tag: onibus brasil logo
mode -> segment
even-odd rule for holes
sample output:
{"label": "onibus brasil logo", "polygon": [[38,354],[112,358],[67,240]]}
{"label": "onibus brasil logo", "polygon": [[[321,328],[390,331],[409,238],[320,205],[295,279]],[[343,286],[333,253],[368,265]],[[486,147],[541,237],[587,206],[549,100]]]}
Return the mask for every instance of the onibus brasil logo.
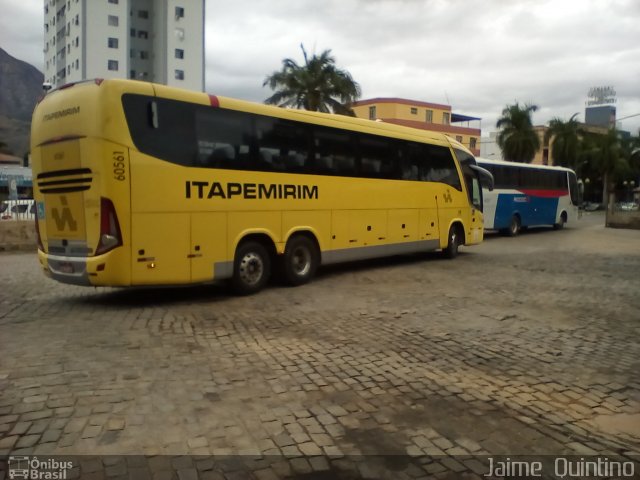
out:
{"label": "onibus brasil logo", "polygon": [[50,458],[41,460],[37,457],[21,456],[9,456],[8,461],[8,471],[10,479],[54,480],[64,480],[68,478],[67,475],[73,467],[73,463],[69,461],[62,461]]}

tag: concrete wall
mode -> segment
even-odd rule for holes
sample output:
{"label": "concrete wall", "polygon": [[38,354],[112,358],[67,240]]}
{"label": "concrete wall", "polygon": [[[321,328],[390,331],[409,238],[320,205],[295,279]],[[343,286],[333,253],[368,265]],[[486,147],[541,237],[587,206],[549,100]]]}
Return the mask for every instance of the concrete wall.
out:
{"label": "concrete wall", "polygon": [[608,209],[606,217],[606,226],[613,228],[619,228],[636,229],[640,230],[640,212],[618,212]]}
{"label": "concrete wall", "polygon": [[35,251],[37,242],[36,237],[34,221],[30,220],[8,220],[4,221],[0,221],[0,251],[21,250],[31,250]]}
{"label": "concrete wall", "polygon": [[608,206],[606,213],[605,225],[608,227],[615,228],[640,229],[640,211],[637,210],[623,211],[616,208],[616,201],[617,199],[615,194],[610,194]]}

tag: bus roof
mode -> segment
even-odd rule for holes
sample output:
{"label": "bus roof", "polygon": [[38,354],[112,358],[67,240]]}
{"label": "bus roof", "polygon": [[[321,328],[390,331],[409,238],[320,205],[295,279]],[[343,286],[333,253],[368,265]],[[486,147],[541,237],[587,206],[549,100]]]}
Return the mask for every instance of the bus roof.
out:
{"label": "bus roof", "polygon": [[71,83],[50,91],[47,95],[82,84],[94,84],[106,90],[114,87],[118,90],[124,91],[128,90],[127,83],[133,91],[140,91],[140,85],[145,84],[158,97],[225,108],[293,120],[316,123],[351,130],[368,131],[369,133],[411,140],[424,141],[460,149],[472,155],[469,149],[454,139],[440,132],[430,131],[382,122],[343,115],[280,107],[227,97],[213,95],[155,83],[126,79],[91,79],[82,81]]}
{"label": "bus roof", "polygon": [[489,159],[481,157],[476,157],[477,162],[487,164],[499,166],[504,166],[516,168],[531,168],[540,169],[568,171],[573,172],[573,170],[569,168],[560,166],[554,166],[535,164],[524,163],[505,160],[499,159]]}

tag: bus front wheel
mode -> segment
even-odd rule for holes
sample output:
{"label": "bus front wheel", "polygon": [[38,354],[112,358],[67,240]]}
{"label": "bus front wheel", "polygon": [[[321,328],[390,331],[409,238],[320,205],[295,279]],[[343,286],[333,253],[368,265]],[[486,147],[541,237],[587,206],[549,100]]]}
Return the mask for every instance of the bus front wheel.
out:
{"label": "bus front wheel", "polygon": [[257,292],[263,288],[269,279],[271,271],[271,260],[269,254],[263,245],[254,241],[247,241],[239,246],[236,252],[234,263],[234,270],[232,280],[232,285],[237,294],[248,295]]}
{"label": "bus front wheel", "polygon": [[282,258],[282,272],[285,282],[290,285],[295,286],[304,284],[308,282],[313,278],[319,262],[318,260],[319,256],[317,247],[311,239],[303,235],[297,235],[289,240],[286,246],[284,254]]}
{"label": "bus front wheel", "polygon": [[458,249],[461,243],[461,237],[458,226],[453,224],[450,228],[448,235],[448,243],[446,248],[442,250],[443,254],[445,258],[451,259],[455,258],[458,254]]}
{"label": "bus front wheel", "polygon": [[561,216],[560,217],[559,222],[554,224],[553,227],[555,230],[559,230],[563,229],[567,221],[567,216],[565,212],[562,212]]}

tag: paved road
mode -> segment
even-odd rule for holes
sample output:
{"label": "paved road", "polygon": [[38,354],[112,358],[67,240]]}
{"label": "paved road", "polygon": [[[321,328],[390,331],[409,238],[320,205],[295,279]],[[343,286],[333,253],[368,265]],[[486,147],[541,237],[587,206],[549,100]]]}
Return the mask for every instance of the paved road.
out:
{"label": "paved road", "polygon": [[390,259],[322,270],[314,283],[293,289],[274,285],[256,296],[236,298],[220,287],[128,290],[82,288],[58,284],[42,276],[33,253],[0,254],[0,455],[116,455],[112,457],[77,457],[72,474],[84,478],[353,478],[479,478],[486,473],[488,455],[604,455],[629,458],[640,453],[640,231],[604,229],[602,215],[592,214],[565,231],[531,230],[514,239],[492,235],[480,246],[465,248],[454,262],[432,254]]}

